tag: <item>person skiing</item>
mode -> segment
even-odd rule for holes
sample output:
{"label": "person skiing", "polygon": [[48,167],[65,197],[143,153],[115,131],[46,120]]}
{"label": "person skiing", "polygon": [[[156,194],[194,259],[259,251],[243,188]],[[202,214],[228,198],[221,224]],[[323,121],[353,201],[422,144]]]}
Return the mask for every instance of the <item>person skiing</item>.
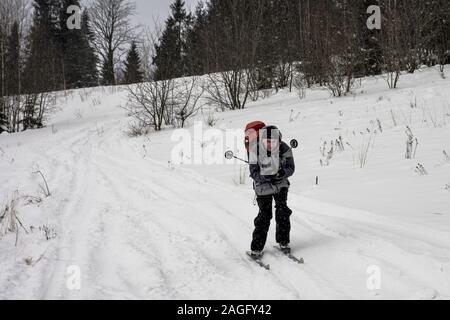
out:
{"label": "person skiing", "polygon": [[286,254],[290,254],[290,233],[291,229],[290,218],[292,212],[287,203],[290,184],[289,179],[295,172],[295,163],[292,150],[282,139],[282,135],[279,129],[275,126],[266,126],[261,122],[255,122],[248,125],[246,129],[246,145],[249,157],[250,175],[254,182],[254,188],[259,209],[259,213],[254,222],[255,226],[251,247],[250,256],[257,259],[261,258],[267,240],[267,236],[273,216],[273,202],[275,202],[276,232],[276,241],[279,245],[282,252]]}

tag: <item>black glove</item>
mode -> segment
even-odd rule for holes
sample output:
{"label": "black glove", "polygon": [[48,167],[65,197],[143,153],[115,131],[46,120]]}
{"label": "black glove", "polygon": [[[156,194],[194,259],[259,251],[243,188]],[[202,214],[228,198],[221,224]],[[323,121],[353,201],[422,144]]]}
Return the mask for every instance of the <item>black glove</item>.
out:
{"label": "black glove", "polygon": [[280,169],[276,176],[273,178],[276,180],[282,180],[286,177],[286,173],[284,169]]}

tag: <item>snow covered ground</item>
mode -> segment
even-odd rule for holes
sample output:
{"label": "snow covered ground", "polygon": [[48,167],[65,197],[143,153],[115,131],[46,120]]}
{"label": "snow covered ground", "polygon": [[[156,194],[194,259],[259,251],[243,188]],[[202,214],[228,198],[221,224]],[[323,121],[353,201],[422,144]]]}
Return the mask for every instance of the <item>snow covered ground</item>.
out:
{"label": "snow covered ground", "polygon": [[[270,232],[265,259],[272,267],[271,272],[261,269],[246,258],[257,209],[253,204],[254,196],[249,178],[240,184],[240,171],[247,169],[237,162],[209,165],[172,163],[172,152],[179,142],[172,140],[173,130],[167,130],[144,137],[130,138],[125,134],[130,120],[122,106],[127,102],[124,88],[104,88],[75,91],[59,100],[59,110],[52,116],[46,129],[0,136],[0,204],[2,209],[15,198],[17,216],[23,225],[17,233],[6,232],[5,219],[0,230],[0,299],[367,299],[450,299],[450,160],[443,152],[450,154],[450,79],[442,80],[435,69],[423,69],[412,75],[401,76],[398,90],[388,90],[383,78],[362,79],[352,96],[332,99],[326,89],[308,90],[306,99],[300,101],[295,93],[283,92],[249,105],[246,110],[214,114],[218,121],[216,128],[242,130],[247,122],[258,120],[278,125],[287,141],[295,137],[301,144],[295,151],[297,171],[293,179],[289,203],[294,212],[292,219],[292,243],[294,254],[305,258],[305,265],[296,265],[274,251],[274,227]],[[222,146],[216,138],[193,136],[193,142],[213,149],[221,156],[231,145]],[[406,160],[406,126],[410,127],[419,144],[414,160]],[[326,160],[331,141],[342,137],[345,150],[335,150],[331,160]],[[358,157],[368,144],[367,163],[362,169]],[[45,198],[43,178],[36,171],[42,172],[47,181],[51,195]],[[419,163],[428,173],[422,176],[416,170]],[[205,112],[194,120],[203,121],[209,114]],[[325,152],[320,151],[327,140]]]}

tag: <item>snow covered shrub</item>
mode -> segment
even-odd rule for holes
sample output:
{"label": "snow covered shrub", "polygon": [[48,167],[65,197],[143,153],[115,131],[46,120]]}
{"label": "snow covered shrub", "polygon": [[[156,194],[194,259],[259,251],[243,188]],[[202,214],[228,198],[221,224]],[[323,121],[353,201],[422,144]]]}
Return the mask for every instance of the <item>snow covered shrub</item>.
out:
{"label": "snow covered shrub", "polygon": [[290,119],[289,117],[289,122],[293,122],[298,120],[301,115],[301,112],[299,112],[296,114],[295,115],[294,110],[291,110]]}
{"label": "snow covered shrub", "polygon": [[85,88],[81,90],[79,90],[79,93],[80,101],[83,102],[87,101],[91,95],[91,90]]}
{"label": "snow covered shrub", "polygon": [[367,165],[369,157],[369,154],[370,148],[373,148],[375,140],[375,134],[373,133],[369,135],[367,134],[362,133],[362,137],[359,144],[356,148],[349,143],[346,145],[350,146],[353,152],[353,163],[354,167],[358,167],[362,169]]}
{"label": "snow covered shrub", "polygon": [[382,132],[383,134],[383,129],[382,124],[380,120],[381,119],[377,119],[377,122],[378,128],[381,134]]}
{"label": "snow covered shrub", "polygon": [[302,74],[297,74],[293,79],[293,84],[296,90],[298,96],[301,100],[305,98],[306,96],[306,89],[308,85],[308,84],[304,75]]}
{"label": "snow covered shrub", "polygon": [[422,176],[427,175],[428,175],[428,173],[422,164],[419,163],[416,167],[415,171],[417,171],[415,172]]}
{"label": "snow covered shrub", "polygon": [[446,79],[445,70],[445,64],[439,64],[438,66],[438,70],[439,74],[441,77],[441,78],[445,80]]}
{"label": "snow covered shrub", "polygon": [[205,85],[205,89],[208,94],[206,98],[212,104],[218,107],[223,111],[228,110],[239,110],[244,109],[252,91],[253,87],[252,83],[251,70],[236,69],[236,70],[229,71],[208,75],[209,82]]}
{"label": "snow covered shrub", "polygon": [[327,81],[326,86],[331,93],[335,97],[340,97],[349,93],[354,85],[353,73],[351,72],[351,68],[345,58],[339,57],[332,57],[328,65],[327,76]]}
{"label": "snow covered shrub", "polygon": [[444,150],[443,152],[445,161],[449,163],[450,163],[450,157],[446,151]]}
{"label": "snow covered shrub", "polygon": [[213,113],[209,113],[206,119],[205,118],[205,123],[206,123],[208,127],[215,127],[216,123],[217,125],[218,120],[214,115]]}
{"label": "snow covered shrub", "polygon": [[336,141],[335,145],[337,150],[341,152],[345,151],[345,148],[342,136],[339,136],[339,137]]}
{"label": "snow covered shrub", "polygon": [[178,84],[176,87],[172,105],[174,106],[174,110],[176,121],[178,122],[177,126],[183,128],[184,128],[186,121],[190,118],[196,115],[201,108],[203,106],[199,103],[203,96],[205,91],[204,85],[199,82],[199,78],[195,77],[192,77],[187,80],[182,80],[182,83]]}
{"label": "snow covered shrub", "polygon": [[39,231],[43,232],[45,237],[47,241],[49,241],[56,238],[57,237],[57,233],[55,229],[50,227],[46,225],[39,227]]}
{"label": "snow covered shrub", "polygon": [[419,143],[417,138],[415,138],[413,133],[409,126],[407,126],[406,134],[407,136],[406,149],[406,153],[405,158],[411,160],[409,159],[415,158],[417,150],[418,145]]}
{"label": "snow covered shrub", "polygon": [[345,79],[346,78],[341,75],[337,74],[332,74],[328,76],[328,81],[326,85],[328,89],[334,97],[340,97],[344,95],[345,89]]}
{"label": "snow covered shrub", "polygon": [[34,168],[34,170],[33,174],[39,175],[41,178],[44,184],[45,185],[39,184],[39,186],[43,193],[46,198],[50,197],[51,195],[47,181],[44,175],[41,170],[40,170],[38,165],[37,164]]}
{"label": "snow covered shrub", "polygon": [[327,141],[325,141],[322,148],[320,149],[323,158],[320,161],[321,166],[329,166],[330,162],[334,155],[335,150],[334,141],[331,141],[330,145],[330,149],[329,151],[325,151],[327,150]]}
{"label": "snow covered shrub", "polygon": [[16,191],[6,205],[2,208],[0,208],[0,236],[4,236],[8,233],[18,233],[18,224],[17,211],[18,195],[18,191]]}
{"label": "snow covered shrub", "polygon": [[134,119],[139,124],[149,128],[152,128],[156,131],[161,131],[167,112],[172,106],[174,90],[174,80],[165,80],[163,81],[152,81],[128,86],[128,102],[124,108],[125,108]]}
{"label": "snow covered shrub", "polygon": [[392,109],[390,110],[392,121],[393,119],[393,123],[394,127],[397,127],[397,123],[396,116],[393,110]]}
{"label": "snow covered shrub", "polygon": [[127,134],[130,137],[136,137],[143,136],[149,134],[150,129],[145,123],[138,121],[134,121],[129,123]]}
{"label": "snow covered shrub", "polygon": [[44,127],[44,123],[50,113],[54,111],[56,107],[57,101],[57,97],[55,93],[39,93],[35,94],[29,94],[25,96],[25,100],[21,103],[20,110],[22,111],[23,117],[22,119],[18,119],[18,123],[22,125],[23,130],[40,128]]}

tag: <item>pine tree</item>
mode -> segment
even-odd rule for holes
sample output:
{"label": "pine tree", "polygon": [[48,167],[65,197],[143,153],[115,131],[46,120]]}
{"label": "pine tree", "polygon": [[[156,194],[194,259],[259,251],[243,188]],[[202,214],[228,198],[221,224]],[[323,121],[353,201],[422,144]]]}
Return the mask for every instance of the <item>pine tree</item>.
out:
{"label": "pine tree", "polygon": [[64,58],[64,64],[65,86],[68,89],[86,87],[92,86],[97,84],[97,77],[95,55],[88,38],[92,37],[89,24],[89,17],[86,11],[83,12],[81,30],[75,29],[70,30],[66,25],[67,21],[71,15],[66,12],[68,7],[74,5],[80,7],[79,0],[62,0],[62,5],[60,15],[60,32],[58,42],[61,48]]}
{"label": "pine tree", "polygon": [[133,41],[130,49],[128,52],[126,60],[125,65],[124,84],[129,84],[138,83],[143,81],[143,75],[141,67],[141,59],[140,59],[136,43]]}
{"label": "pine tree", "polygon": [[195,16],[193,19],[192,28],[189,28],[186,43],[187,51],[186,58],[186,62],[188,66],[188,75],[202,75],[208,72],[207,67],[207,56],[205,48],[204,37],[206,31],[207,25],[207,18],[208,14],[202,1],[196,6]]}
{"label": "pine tree", "polygon": [[[29,44],[23,79],[24,84],[24,88],[27,93],[35,93],[49,91],[60,90],[64,88],[64,61],[62,53],[58,44],[59,32],[59,24],[60,6],[57,0],[34,0],[33,24],[28,39]],[[46,78],[44,82],[42,78],[44,74]]]}
{"label": "pine tree", "polygon": [[155,78],[159,80],[182,77],[188,74],[189,68],[186,57],[187,49],[186,37],[191,26],[191,15],[186,12],[184,0],[177,0],[170,6],[171,10],[171,15],[166,21],[165,29],[159,41],[159,44],[155,46],[156,55],[153,59],[153,63],[156,67]]}
{"label": "pine tree", "polygon": [[83,53],[84,62],[81,67],[82,71],[82,82],[86,87],[90,87],[98,85],[98,71],[97,69],[98,59],[93,48],[92,44],[94,36],[90,24],[90,17],[86,8],[82,14],[82,34],[84,38],[84,45],[82,53]]}
{"label": "pine tree", "polygon": [[18,95],[20,90],[20,44],[19,25],[16,21],[12,26],[8,40],[5,69],[7,77],[6,78],[6,93],[11,96],[12,95]]}
{"label": "pine tree", "polygon": [[4,67],[4,62],[6,54],[5,53],[5,47],[6,49],[5,40],[5,33],[0,23],[0,134],[5,131],[7,130],[6,125],[6,108],[4,98],[5,85],[4,76],[5,72]]}
{"label": "pine tree", "polygon": [[110,54],[109,53],[106,59],[103,63],[101,71],[102,84],[107,86],[110,85],[115,85],[116,83],[116,77],[114,67],[114,57]]}
{"label": "pine tree", "polygon": [[80,7],[80,4],[78,0],[62,0],[59,23],[60,23],[59,30],[58,44],[62,52],[64,61],[64,75],[65,89],[79,88],[83,86],[82,80],[83,72],[81,67],[85,62],[83,53],[85,46],[85,40],[82,33],[77,29],[69,29],[66,24],[71,14],[67,14],[67,8],[72,5]]}

